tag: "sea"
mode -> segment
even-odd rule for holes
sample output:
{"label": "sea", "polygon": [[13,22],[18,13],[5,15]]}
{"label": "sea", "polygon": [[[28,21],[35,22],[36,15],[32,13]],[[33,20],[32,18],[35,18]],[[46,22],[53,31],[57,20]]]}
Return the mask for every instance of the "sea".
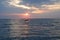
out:
{"label": "sea", "polygon": [[60,40],[60,19],[56,19],[48,18],[41,18],[39,19],[30,19],[26,21],[27,20],[21,19],[0,19],[0,40]]}

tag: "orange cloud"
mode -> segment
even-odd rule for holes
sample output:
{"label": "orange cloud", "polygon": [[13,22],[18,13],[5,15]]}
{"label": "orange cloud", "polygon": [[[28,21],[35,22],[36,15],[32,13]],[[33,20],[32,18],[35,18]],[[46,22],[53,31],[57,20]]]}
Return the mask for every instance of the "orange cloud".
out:
{"label": "orange cloud", "polygon": [[34,10],[36,11],[32,11],[32,13],[36,13],[39,14],[47,12],[46,10]]}
{"label": "orange cloud", "polygon": [[39,14],[47,12],[47,10],[42,9],[32,6],[31,8],[33,11],[31,13]]}
{"label": "orange cloud", "polygon": [[46,8],[44,9],[52,10],[56,10],[60,9],[60,4],[54,4],[52,5],[42,5],[42,7]]}

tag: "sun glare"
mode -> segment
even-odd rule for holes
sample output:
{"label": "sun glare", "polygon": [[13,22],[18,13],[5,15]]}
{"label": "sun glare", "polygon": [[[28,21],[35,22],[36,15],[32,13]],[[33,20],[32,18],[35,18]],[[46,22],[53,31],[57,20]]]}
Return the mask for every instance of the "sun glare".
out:
{"label": "sun glare", "polygon": [[25,16],[29,16],[28,12],[27,14],[26,12]]}
{"label": "sun glare", "polygon": [[30,14],[29,13],[26,13],[22,14],[22,17],[25,19],[29,19],[30,18]]}

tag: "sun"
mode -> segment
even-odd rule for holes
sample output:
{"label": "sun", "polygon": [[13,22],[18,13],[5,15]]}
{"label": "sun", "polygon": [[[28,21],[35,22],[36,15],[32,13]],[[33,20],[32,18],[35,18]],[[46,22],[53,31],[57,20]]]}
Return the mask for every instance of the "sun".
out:
{"label": "sun", "polygon": [[27,19],[31,18],[30,17],[30,14],[28,13],[24,13],[23,15],[22,13],[22,18]]}
{"label": "sun", "polygon": [[25,13],[25,16],[29,16],[29,14],[27,13]]}

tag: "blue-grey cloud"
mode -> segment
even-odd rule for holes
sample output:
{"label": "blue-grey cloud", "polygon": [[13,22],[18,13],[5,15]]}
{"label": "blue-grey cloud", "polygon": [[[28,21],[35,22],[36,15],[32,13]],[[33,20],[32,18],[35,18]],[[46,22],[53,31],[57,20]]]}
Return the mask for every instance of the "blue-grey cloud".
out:
{"label": "blue-grey cloud", "polygon": [[26,3],[35,4],[40,4],[44,2],[46,3],[51,1],[47,0],[22,0]]}

